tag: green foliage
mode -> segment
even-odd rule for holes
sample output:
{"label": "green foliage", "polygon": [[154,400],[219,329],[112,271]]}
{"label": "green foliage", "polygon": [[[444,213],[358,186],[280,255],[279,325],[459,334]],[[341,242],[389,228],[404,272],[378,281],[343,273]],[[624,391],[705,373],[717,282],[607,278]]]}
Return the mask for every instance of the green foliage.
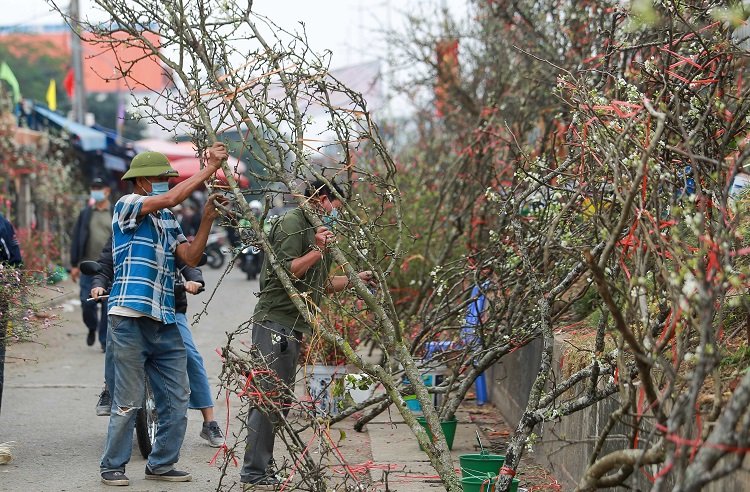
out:
{"label": "green foliage", "polygon": [[[6,61],[19,82],[22,97],[47,104],[46,96],[50,81],[54,79],[56,83],[56,97],[58,110],[64,113],[71,108],[72,102],[64,89],[63,82],[70,64],[70,58],[48,41],[29,44],[11,44],[0,43],[0,61]],[[86,100],[86,111],[93,113],[98,124],[111,129],[117,128],[118,101],[119,95],[115,93],[103,93],[101,94],[88,94]],[[122,136],[133,141],[144,137],[147,125],[126,115]]]}
{"label": "green foliage", "polygon": [[746,21],[748,17],[748,13],[746,9],[746,5],[742,2],[737,2],[727,7],[718,7],[712,10],[711,14],[714,18],[723,22],[727,22],[734,28],[738,28],[746,24]]}
{"label": "green foliage", "polygon": [[574,302],[571,308],[579,317],[584,318],[600,311],[596,308],[600,303],[600,299],[596,289],[591,286],[589,287],[581,298]]}
{"label": "green foliage", "polygon": [[744,345],[740,345],[740,346],[732,348],[730,353],[722,358],[720,364],[723,369],[736,369],[740,371],[744,374],[750,367],[750,346]]}
{"label": "green foliage", "polygon": [[18,80],[22,97],[46,103],[46,96],[51,78],[56,81],[56,90],[58,109],[64,109],[70,106],[70,100],[66,94],[62,83],[70,62],[69,57],[65,55],[51,43],[27,44],[15,44],[11,45],[0,42],[0,61],[6,61]]}
{"label": "green foliage", "polygon": [[717,324],[721,328],[728,333],[744,332],[743,328],[747,325],[748,319],[750,315],[750,295],[745,295],[741,296],[731,297],[721,306],[719,313],[720,317]]}
{"label": "green foliage", "polygon": [[654,7],[653,0],[633,0],[631,4],[630,28],[634,30],[644,27],[649,27],[656,24],[660,20],[660,16]]}

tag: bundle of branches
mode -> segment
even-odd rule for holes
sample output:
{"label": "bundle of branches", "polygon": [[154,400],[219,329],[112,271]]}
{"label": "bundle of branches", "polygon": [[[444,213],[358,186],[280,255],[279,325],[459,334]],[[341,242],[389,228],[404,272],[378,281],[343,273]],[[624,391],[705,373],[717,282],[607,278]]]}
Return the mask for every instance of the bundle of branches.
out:
{"label": "bundle of branches", "polygon": [[[263,412],[276,427],[276,435],[290,452],[274,462],[275,471],[298,489],[307,490],[356,489],[366,486],[367,478],[356,475],[343,460],[329,432],[329,422],[317,414],[315,402],[308,398],[298,399],[293,392],[274,372],[269,370],[267,362],[255,348],[233,347],[232,338],[247,334],[240,328],[230,339],[222,354],[224,361],[221,377],[226,393],[242,400],[241,411],[235,416],[243,424],[233,445],[223,447],[218,453],[224,452],[224,460],[220,461],[221,477],[217,490],[222,490],[223,482],[232,480],[226,476],[231,472],[230,466],[237,463],[237,457],[242,458],[246,449],[245,434],[247,413],[251,411]],[[346,471],[341,475],[334,475],[329,471],[335,466]]]}
{"label": "bundle of branches", "polygon": [[[105,24],[67,17],[71,25],[87,42],[108,46],[117,54],[121,46],[137,47],[146,56],[159,58],[170,83],[140,98],[134,111],[169,131],[189,131],[199,157],[212,142],[232,131],[239,139],[229,143],[231,148],[261,164],[263,169],[252,176],[256,182],[267,183],[263,189],[248,190],[252,194],[282,192],[291,195],[315,228],[322,225],[321,218],[307,202],[302,192],[312,178],[338,182],[347,189],[336,232],[341,241],[331,249],[339,273],[348,276],[354,294],[360,297],[372,316],[366,328],[400,361],[418,396],[427,405],[430,398],[413,361],[386,280],[397,267],[403,255],[401,194],[394,180],[395,167],[362,96],[335,79],[328,71],[329,54],[315,54],[308,48],[304,34],[288,33],[252,12],[252,3],[219,1],[166,3],[155,0],[98,0],[94,3],[106,12],[112,23]],[[227,213],[248,222],[276,274],[309,324],[319,327],[320,335],[361,369],[382,384],[432,458],[443,469],[444,479],[455,491],[460,487],[442,433],[432,432],[440,438],[434,446],[405,403],[390,364],[376,365],[363,361],[331,325],[316,322],[319,310],[307,293],[296,291],[289,273],[280,264],[258,219],[251,211],[229,168],[224,170],[231,193],[237,198]],[[373,271],[383,287],[372,293],[355,273],[364,269]],[[118,77],[126,77],[137,60],[118,58]],[[325,115],[326,133],[313,130],[316,118],[313,114]],[[434,428],[440,428],[434,410],[426,415]],[[145,33],[157,34],[158,43]],[[261,218],[268,216],[269,202]]]}
{"label": "bundle of branches", "polygon": [[[363,98],[328,73],[328,57],[310,52],[303,35],[287,33],[235,2],[176,3],[97,0],[114,23],[82,23],[89,42],[137,46],[161,60],[172,83],[141,99],[138,110],[169,130],[188,129],[199,152],[230,129],[242,137],[233,145],[262,165],[254,180],[270,184],[250,192],[289,192],[315,227],[323,224],[301,194],[309,178],[343,182],[347,188],[333,257],[370,313],[362,329],[385,349],[383,364],[368,364],[322,317],[307,293],[298,291],[274,255],[261,224],[251,212],[229,168],[224,171],[236,199],[232,213],[247,220],[301,314],[352,363],[383,385],[386,393],[369,401],[380,411],[392,402],[417,436],[449,491],[460,489],[438,419],[451,417],[479,373],[534,339],[542,339],[541,366],[507,453],[506,470],[497,488],[504,491],[535,428],[619,393],[622,405],[593,447],[590,468],[580,482],[581,491],[623,482],[645,463],[660,466],[655,489],[693,490],[737,468],[748,443],[750,376],[744,376],[726,396],[719,371],[725,340],[719,314],[729,289],[743,286],[746,273],[735,245],[738,218],[729,213],[731,181],[750,152],[745,141],[748,112],[741,32],[730,21],[746,17],[741,9],[723,10],[718,2],[638,3],[629,11],[619,2],[474,2],[473,20],[465,33],[444,16],[446,31],[430,32],[417,44],[412,37],[397,43],[412,60],[431,60],[439,40],[441,56],[412,82],[411,95],[439,80],[440,119],[435,117],[432,97],[415,120],[413,139],[393,140],[401,159],[393,161]],[[584,299],[599,313],[590,360],[564,380],[551,385],[554,331],[570,323],[572,309]],[[425,341],[458,341],[477,287],[484,300],[483,312],[472,322],[473,342],[454,345],[449,357],[454,373],[438,390],[450,394],[437,415],[414,356],[425,353]],[[404,402],[400,368],[411,383],[437,441],[431,442]],[[628,429],[627,446],[603,457],[601,443],[618,424]],[[372,269],[383,288],[371,293],[354,272]],[[328,114],[327,133],[313,132],[315,107]],[[460,65],[449,59],[459,38],[468,55]],[[155,45],[143,33],[157,32],[161,44]],[[417,38],[425,24],[417,22],[410,35]],[[122,75],[135,60],[120,60]],[[225,374],[245,373],[239,365]],[[699,418],[714,425],[696,427]]]}
{"label": "bundle of branches", "polygon": [[[444,17],[443,29],[434,29],[418,15],[408,36],[393,37],[404,65],[426,59],[434,78],[410,77],[404,87],[433,90],[434,79],[443,87],[434,95],[443,109],[441,119],[426,104],[417,125],[418,144],[402,151],[414,161],[407,171],[437,190],[438,201],[430,208],[431,226],[420,242],[421,254],[408,267],[420,268],[423,278],[407,296],[409,319],[417,330],[413,351],[449,331],[457,341],[476,286],[484,297],[484,316],[474,329],[481,343],[469,350],[454,350],[458,394],[466,392],[474,375],[515,348],[540,337],[543,341],[541,369],[506,455],[506,471],[497,487],[503,491],[538,426],[618,393],[621,405],[591,447],[590,469],[579,478],[581,491],[638,480],[634,472],[646,464],[655,465],[654,490],[694,490],[737,469],[748,446],[747,374],[722,374],[726,360],[743,360],[735,351],[739,329],[725,330],[726,310],[748,311],[744,293],[746,269],[743,228],[737,228],[745,212],[730,195],[733,179],[747,161],[746,13],[743,5],[717,2],[471,2],[473,22],[463,27]],[[565,329],[578,314],[588,317],[594,341],[585,366],[564,380],[553,381],[554,332]],[[438,47],[448,39],[459,43],[453,61]],[[618,451],[604,453],[604,441],[614,434],[628,438],[610,444]]]}

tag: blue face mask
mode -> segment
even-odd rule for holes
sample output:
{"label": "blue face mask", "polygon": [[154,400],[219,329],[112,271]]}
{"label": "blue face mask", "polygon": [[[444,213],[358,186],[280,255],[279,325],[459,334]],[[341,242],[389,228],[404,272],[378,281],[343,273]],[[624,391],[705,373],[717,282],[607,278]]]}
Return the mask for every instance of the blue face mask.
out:
{"label": "blue face mask", "polygon": [[101,202],[105,200],[106,196],[104,190],[91,190],[90,193],[91,198],[96,202]]}
{"label": "blue face mask", "polygon": [[330,228],[336,227],[337,222],[337,218],[339,215],[338,210],[334,207],[327,215],[323,216],[322,220],[324,224]]}
{"label": "blue face mask", "polygon": [[163,194],[169,191],[169,182],[153,182],[152,185],[152,190],[149,196],[155,196]]}

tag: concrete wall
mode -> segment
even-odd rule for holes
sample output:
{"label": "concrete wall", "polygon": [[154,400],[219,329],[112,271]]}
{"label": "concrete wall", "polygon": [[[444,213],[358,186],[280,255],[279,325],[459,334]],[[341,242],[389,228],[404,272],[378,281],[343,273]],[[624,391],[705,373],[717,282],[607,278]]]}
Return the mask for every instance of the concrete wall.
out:
{"label": "concrete wall", "polygon": [[[599,432],[607,423],[612,412],[619,408],[619,395],[614,395],[595,406],[563,418],[559,422],[547,423],[534,431],[539,437],[532,447],[533,456],[539,464],[546,467],[563,486],[562,490],[573,490],[585,471]],[[500,411],[512,428],[517,425],[528,401],[528,395],[539,368],[542,340],[537,340],[508,355],[486,372],[489,399]],[[750,492],[750,458],[745,458],[743,469],[702,489],[707,492]],[[604,453],[621,448],[626,439],[627,429],[616,427],[604,447]],[[638,490],[650,490],[651,483],[643,472],[636,472],[631,477],[628,484]],[[559,339],[555,345],[554,377],[559,377],[560,355],[568,345]],[[655,467],[644,467],[644,471],[652,475],[659,473]]]}

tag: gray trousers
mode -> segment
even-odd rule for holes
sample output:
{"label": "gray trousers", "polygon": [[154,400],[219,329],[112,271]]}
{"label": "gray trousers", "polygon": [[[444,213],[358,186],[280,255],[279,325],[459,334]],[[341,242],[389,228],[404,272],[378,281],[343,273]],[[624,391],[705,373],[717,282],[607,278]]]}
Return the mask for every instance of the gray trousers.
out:
{"label": "gray trousers", "polygon": [[[252,330],[252,344],[265,359],[269,369],[275,372],[282,381],[291,389],[293,388],[301,345],[302,335],[288,327],[269,321],[265,321],[261,324],[255,323]],[[242,482],[254,482],[270,473],[269,464],[273,457],[275,434],[275,428],[281,418],[278,413],[272,412],[268,415],[258,408],[250,408],[247,419],[247,437],[244,458],[240,476]],[[275,386],[272,381],[261,381],[260,385],[263,389],[272,390]],[[284,417],[288,414],[289,409],[282,398],[278,402],[277,408],[283,408]]]}

